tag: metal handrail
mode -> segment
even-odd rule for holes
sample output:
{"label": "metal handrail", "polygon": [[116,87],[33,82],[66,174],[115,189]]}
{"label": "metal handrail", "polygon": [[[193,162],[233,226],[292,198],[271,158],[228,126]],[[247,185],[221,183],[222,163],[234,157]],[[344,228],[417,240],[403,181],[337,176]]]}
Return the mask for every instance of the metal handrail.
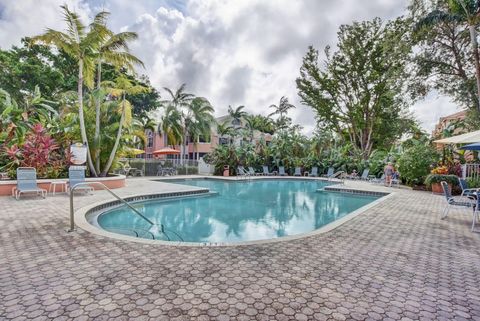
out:
{"label": "metal handrail", "polygon": [[[100,186],[121,202],[132,210],[143,219],[149,223],[151,225],[155,225],[154,223],[142,214],[136,209],[132,206],[126,201],[113,192],[106,186],[102,183],[98,182],[83,182],[77,184],[70,188],[70,229],[66,231],[71,232],[75,231],[74,214],[73,193],[77,187],[84,186],[89,186],[93,184],[96,185]],[[161,227],[163,231],[163,226],[161,226]]]}
{"label": "metal handrail", "polygon": [[[112,191],[105,185],[99,182],[83,182],[75,185],[70,189],[70,229],[66,232],[71,232],[75,231],[74,212],[73,193],[77,187],[84,186],[89,186],[93,184],[101,187],[108,192],[118,200],[128,207],[136,214],[146,221],[152,226],[158,226],[142,214],[136,209],[127,202]],[[170,237],[169,237],[163,224],[159,224],[160,232],[166,236],[170,242]],[[183,238],[176,232],[172,230],[167,230],[175,234],[183,243]],[[154,234],[150,231],[146,231],[151,235],[154,240],[155,238]]]}

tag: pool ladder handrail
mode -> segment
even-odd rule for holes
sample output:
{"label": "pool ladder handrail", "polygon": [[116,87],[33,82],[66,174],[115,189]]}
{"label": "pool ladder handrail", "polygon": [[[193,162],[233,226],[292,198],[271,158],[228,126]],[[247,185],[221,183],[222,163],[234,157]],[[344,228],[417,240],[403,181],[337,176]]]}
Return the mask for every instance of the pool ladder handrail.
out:
{"label": "pool ladder handrail", "polygon": [[[156,224],[146,217],[136,209],[130,204],[115,193],[105,185],[99,182],[82,182],[74,185],[70,190],[70,227],[66,232],[71,232],[75,231],[74,212],[74,201],[73,203],[74,196],[74,192],[77,187],[94,185],[101,186],[103,190],[108,192],[118,200],[128,207],[136,214],[146,221],[152,226],[155,226]],[[159,224],[160,232],[166,236],[169,241],[171,239],[166,232],[163,224]],[[178,237],[182,242],[183,240],[179,234],[174,231],[170,231]]]}

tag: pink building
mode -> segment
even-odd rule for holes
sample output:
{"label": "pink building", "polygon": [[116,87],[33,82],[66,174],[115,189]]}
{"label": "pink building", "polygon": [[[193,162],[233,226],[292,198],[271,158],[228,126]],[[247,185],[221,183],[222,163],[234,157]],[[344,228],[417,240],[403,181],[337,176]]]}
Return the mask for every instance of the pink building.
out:
{"label": "pink building", "polygon": [[[195,144],[188,138],[187,147],[185,153],[188,159],[197,160],[213,150],[218,144],[228,144],[230,139],[229,137],[219,137],[216,126],[212,126],[210,136],[205,139],[201,139]],[[147,142],[145,149],[145,158],[154,158],[153,152],[162,148],[167,147],[167,138],[165,135],[161,135],[156,131],[146,130]],[[217,123],[231,122],[232,127],[242,127],[244,126],[243,122],[237,123],[228,116],[223,116],[216,119]],[[254,133],[254,140],[258,140],[262,137],[268,144],[272,139],[272,135],[263,133],[256,131]],[[181,151],[182,152],[183,146],[169,146]],[[170,158],[179,156],[167,156]],[[237,141],[233,143],[239,143],[239,139]]]}

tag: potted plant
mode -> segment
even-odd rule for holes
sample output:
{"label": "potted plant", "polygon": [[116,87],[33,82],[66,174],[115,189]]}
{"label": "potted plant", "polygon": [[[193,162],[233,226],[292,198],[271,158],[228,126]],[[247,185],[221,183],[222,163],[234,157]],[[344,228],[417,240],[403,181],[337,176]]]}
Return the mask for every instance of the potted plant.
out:
{"label": "potted plant", "polygon": [[432,190],[433,193],[439,193],[439,194],[443,193],[443,190],[441,184],[442,181],[446,181],[448,185],[450,190],[452,190],[452,187],[457,185],[458,183],[458,178],[456,175],[436,174],[431,174],[426,177],[425,181],[425,185]]}

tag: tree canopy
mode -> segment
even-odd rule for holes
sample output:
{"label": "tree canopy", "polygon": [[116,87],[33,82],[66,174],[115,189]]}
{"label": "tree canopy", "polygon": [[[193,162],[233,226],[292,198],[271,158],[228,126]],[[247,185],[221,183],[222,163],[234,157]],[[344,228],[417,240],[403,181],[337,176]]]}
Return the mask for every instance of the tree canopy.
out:
{"label": "tree canopy", "polygon": [[384,23],[381,19],[377,18],[371,21],[359,22],[341,26],[338,35],[337,50],[332,53],[330,47],[325,48],[325,59],[322,66],[319,60],[319,52],[311,46],[304,58],[297,83],[298,93],[303,103],[309,106],[315,111],[319,125],[328,130],[332,130],[347,137],[353,147],[359,149],[364,159],[368,158],[374,148],[387,148],[404,134],[408,128],[413,125],[414,121],[407,111],[408,64],[411,47],[408,37],[409,24],[404,19],[398,19]]}

